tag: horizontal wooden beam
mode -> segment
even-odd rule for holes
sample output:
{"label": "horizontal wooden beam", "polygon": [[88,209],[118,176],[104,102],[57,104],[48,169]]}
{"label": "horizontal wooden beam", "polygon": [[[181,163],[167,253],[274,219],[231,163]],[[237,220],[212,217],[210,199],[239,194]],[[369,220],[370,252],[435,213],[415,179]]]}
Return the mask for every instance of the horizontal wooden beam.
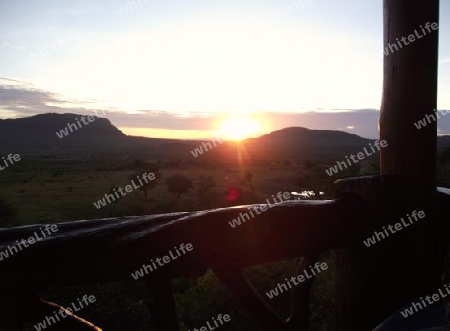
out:
{"label": "horizontal wooden beam", "polygon": [[[166,214],[149,216],[117,218],[70,222],[57,224],[58,230],[45,238],[0,261],[0,282],[6,286],[11,285],[36,289],[59,285],[81,284],[99,281],[132,280],[131,273],[154,260],[175,252],[175,248],[183,244],[192,244],[194,250],[159,268],[171,277],[202,275],[208,266],[214,269],[237,268],[283,259],[302,256],[346,245],[357,237],[364,219],[368,213],[368,208],[362,200],[356,197],[347,197],[336,200],[320,201],[292,201],[271,205],[253,205],[203,211]],[[10,250],[12,245],[41,233],[46,224],[0,230],[0,252]],[[234,228],[229,225],[237,217],[250,218]]]}

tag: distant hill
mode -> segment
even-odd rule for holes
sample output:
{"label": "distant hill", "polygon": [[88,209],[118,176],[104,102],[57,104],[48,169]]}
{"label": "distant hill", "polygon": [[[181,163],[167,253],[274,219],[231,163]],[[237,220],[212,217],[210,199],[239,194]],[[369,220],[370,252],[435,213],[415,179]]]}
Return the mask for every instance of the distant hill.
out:
{"label": "distant hill", "polygon": [[288,154],[290,158],[299,158],[303,159],[307,158],[322,159],[341,157],[345,154],[356,152],[361,150],[364,146],[368,146],[373,140],[360,137],[360,136],[340,131],[324,130],[315,130],[299,127],[288,127],[262,136],[258,138],[245,140],[245,150],[252,151],[252,155],[259,158],[263,158],[266,151],[270,150],[275,158],[285,158]]}
{"label": "distant hill", "polygon": [[363,138],[354,134],[347,133],[342,131],[320,130],[312,130],[300,127],[290,127],[281,130],[275,131],[269,134],[264,135],[257,139],[258,140],[267,144],[277,145],[287,143],[291,143],[296,142],[313,147],[316,146],[322,147],[329,146],[342,146],[347,145],[347,146],[367,144],[374,140]]}
{"label": "distant hill", "polygon": [[[127,136],[117,128],[106,118],[97,118],[92,122],[85,125],[80,121],[81,115],[73,114],[57,114],[51,113],[37,115],[25,118],[0,120],[0,155],[12,153],[40,155],[59,154],[124,154],[145,155],[162,159],[166,158],[177,159],[205,160],[218,159],[234,161],[241,158],[254,160],[283,159],[334,159],[359,151],[373,141],[356,135],[340,131],[322,130],[314,130],[298,127],[291,127],[269,133],[258,138],[247,139],[241,143],[226,142],[195,158],[190,152],[202,145],[202,141],[188,141],[173,139],[148,138]],[[79,129],[69,133],[61,139],[56,133],[66,129],[69,123],[77,123],[81,123]],[[450,136],[438,137],[438,144],[440,148],[450,146]]]}
{"label": "distant hill", "polygon": [[[80,154],[126,152],[130,151],[135,153],[139,148],[152,147],[168,142],[171,140],[157,139],[153,139],[127,136],[111,123],[108,119],[95,117],[95,120],[85,125],[81,120],[81,115],[68,113],[63,114],[47,113],[24,118],[0,120],[0,150],[1,154],[8,153],[39,154]],[[68,124],[75,124],[72,128],[72,133],[68,128]],[[65,131],[65,135],[61,130]]]}
{"label": "distant hill", "polygon": [[74,132],[67,131],[68,135],[60,139],[55,133],[67,127],[68,123],[76,123],[81,116],[73,114],[42,114],[25,118],[0,120],[0,139],[1,143],[0,150],[5,152],[24,153],[55,153],[60,152],[64,153],[71,151],[74,153],[82,152],[86,150],[97,150],[106,144],[119,143],[125,140],[126,136],[106,119],[102,118],[97,118],[92,122],[86,125],[82,124],[82,128],[74,129],[77,125],[72,129]]}

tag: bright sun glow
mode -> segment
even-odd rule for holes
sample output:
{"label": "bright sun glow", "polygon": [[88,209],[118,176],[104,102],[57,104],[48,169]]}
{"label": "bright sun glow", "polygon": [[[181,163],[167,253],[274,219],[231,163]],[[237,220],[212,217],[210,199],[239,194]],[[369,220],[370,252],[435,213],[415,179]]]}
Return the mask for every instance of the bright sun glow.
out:
{"label": "bright sun glow", "polygon": [[249,137],[261,132],[261,124],[257,120],[244,116],[232,116],[227,119],[221,124],[220,129],[221,133],[228,139],[237,140],[242,140]]}
{"label": "bright sun glow", "polygon": [[[300,33],[289,25],[280,24],[270,25],[258,20],[239,20],[230,25],[227,20],[204,19],[200,21],[192,20],[175,24],[161,24],[127,34],[104,36],[99,40],[80,38],[69,60],[55,63],[50,56],[48,62],[38,66],[49,73],[34,83],[46,89],[83,100],[92,98],[114,108],[127,111],[155,109],[165,111],[207,112],[272,111],[294,112],[319,108],[328,109],[358,109],[369,105],[378,106],[382,83],[382,72],[367,74],[367,69],[379,65],[363,54],[364,50],[344,39],[316,30],[310,33]],[[376,58],[381,67],[382,56]],[[63,77],[57,73],[64,72]]]}

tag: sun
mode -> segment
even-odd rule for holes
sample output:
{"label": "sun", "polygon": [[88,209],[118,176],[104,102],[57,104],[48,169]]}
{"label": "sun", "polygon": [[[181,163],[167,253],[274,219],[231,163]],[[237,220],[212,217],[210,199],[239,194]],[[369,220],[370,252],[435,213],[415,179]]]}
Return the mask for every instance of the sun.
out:
{"label": "sun", "polygon": [[220,126],[220,132],[227,138],[233,140],[239,141],[255,135],[261,132],[261,124],[256,120],[252,118],[245,116],[239,115],[235,115],[225,119]]}

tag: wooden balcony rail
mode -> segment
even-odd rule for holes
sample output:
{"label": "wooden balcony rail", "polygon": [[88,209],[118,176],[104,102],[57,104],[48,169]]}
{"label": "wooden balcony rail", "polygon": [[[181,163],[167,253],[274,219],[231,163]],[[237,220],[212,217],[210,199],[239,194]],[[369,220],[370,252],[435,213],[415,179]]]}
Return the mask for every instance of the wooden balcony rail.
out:
{"label": "wooden balcony rail", "polygon": [[[153,323],[156,330],[178,330],[175,308],[170,279],[180,277],[202,276],[207,268],[211,268],[243,308],[259,330],[308,330],[308,311],[309,291],[313,282],[303,282],[292,291],[292,301],[291,314],[289,320],[282,320],[255,290],[242,273],[244,267],[290,258],[305,257],[299,265],[298,272],[317,261],[320,252],[346,247],[362,247],[362,241],[373,227],[374,216],[377,212],[372,204],[353,193],[346,193],[341,188],[338,199],[323,201],[290,201],[278,204],[234,228],[228,223],[253,206],[244,206],[195,212],[186,212],[158,215],[78,221],[58,224],[58,231],[0,262],[0,280],[4,294],[0,312],[0,325],[6,330],[21,330],[22,322],[43,320],[37,313],[47,311],[50,304],[34,296],[34,291],[61,285],[74,285],[114,281],[134,281],[131,274],[156,257],[164,256],[169,251],[183,243],[194,245],[191,252],[152,272],[142,279],[149,287]],[[391,186],[400,187],[406,192],[409,188],[396,179],[383,178],[377,176],[343,181],[337,186],[348,188],[356,181],[358,188],[367,187],[367,180],[371,183],[370,192],[380,192],[381,187],[394,194]],[[0,230],[0,251],[7,249],[18,241],[33,237],[45,224]],[[444,209],[450,200],[450,190],[438,188],[440,206]],[[341,257],[337,276],[342,277],[342,268],[350,268]],[[391,202],[392,206],[398,202],[398,210],[404,210],[406,198]],[[93,326],[81,321],[71,321],[89,330],[95,330]],[[66,324],[54,324],[55,330],[71,330]],[[337,296],[340,288],[337,283]]]}
{"label": "wooden balcony rail", "polygon": [[[218,276],[259,324],[268,327],[281,329],[283,323],[259,296],[252,297],[255,293],[240,271],[244,267],[289,258],[304,256],[316,256],[322,251],[341,247],[357,239],[362,222],[369,212],[365,203],[356,196],[327,201],[291,201],[278,204],[233,229],[229,223],[241,213],[248,212],[249,206],[245,206],[196,212],[186,212],[160,215],[79,221],[58,224],[58,231],[0,262],[0,283],[15,297],[26,289],[39,290],[58,285],[70,285],[123,280],[133,281],[131,274],[153,258],[165,255],[177,245],[191,243],[194,249],[186,255],[149,274],[146,279],[155,298],[166,298],[164,306],[157,303],[159,317],[166,331],[168,320],[175,318],[173,304],[168,283],[171,278],[189,276],[202,276],[207,268],[213,269]],[[43,224],[0,230],[0,250],[4,250],[21,240],[33,237],[35,232],[40,233]],[[298,324],[300,319],[294,313],[291,320]],[[291,329],[291,324],[287,323],[285,329]],[[178,328],[174,322],[173,331]]]}

